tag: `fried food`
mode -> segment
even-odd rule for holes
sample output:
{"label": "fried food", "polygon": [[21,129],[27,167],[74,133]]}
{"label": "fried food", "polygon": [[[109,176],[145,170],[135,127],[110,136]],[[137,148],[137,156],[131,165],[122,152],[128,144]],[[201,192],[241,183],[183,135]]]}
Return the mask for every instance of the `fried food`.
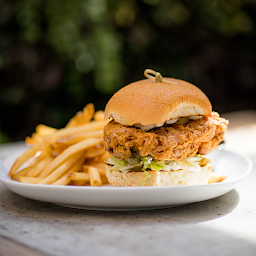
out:
{"label": "fried food", "polygon": [[72,118],[70,120],[66,126],[66,128],[68,128],[83,125],[89,122],[93,117],[95,111],[94,106],[92,103],[90,103],[82,110],[84,111],[80,111]]}
{"label": "fried food", "polygon": [[104,128],[104,145],[106,149],[118,159],[125,159],[131,157],[133,152],[137,153],[141,156],[145,156],[150,155],[157,159],[165,161],[168,160],[182,161],[188,156],[192,156],[196,154],[207,154],[217,147],[222,140],[227,128],[228,123],[224,118],[220,118],[218,114],[213,112],[211,115],[208,115],[198,120],[190,121],[184,124],[174,124],[167,126],[156,128],[146,132],[133,126],[125,126],[112,121]]}
{"label": "fried food", "polygon": [[91,167],[87,168],[89,169],[88,171],[90,179],[90,182],[91,186],[101,186],[102,184],[102,183],[101,179],[100,174],[97,168],[89,166]]}
{"label": "fried food", "polygon": [[184,185],[198,185],[207,184],[212,170],[212,163],[205,156],[219,145],[227,129],[228,121],[222,118],[216,113],[212,112],[212,106],[207,96],[196,86],[183,80],[163,77],[160,73],[146,68],[144,74],[148,79],[137,81],[125,86],[115,93],[108,102],[105,109],[105,118],[113,120],[104,128],[104,147],[112,156],[106,161],[109,165],[107,172],[107,177],[111,185],[116,186],[161,186]]}
{"label": "fried food", "polygon": [[52,152],[52,143],[53,143],[62,138],[74,134],[82,132],[86,132],[102,130],[103,128],[107,123],[107,121],[91,121],[90,123],[80,126],[68,128],[64,128],[56,131],[55,133],[47,135],[44,136],[44,140],[43,141],[39,143],[34,145],[29,149],[21,156],[16,160],[10,171],[9,175],[11,176],[24,164],[30,159],[35,156],[38,152],[43,151]]}
{"label": "fried food", "polygon": [[[105,161],[109,154],[105,150],[103,146],[103,128],[108,122],[103,120],[104,112],[100,111],[94,113],[94,108],[93,104],[88,104],[85,108],[69,121],[65,128],[58,130],[54,128],[40,124],[36,128],[36,132],[30,137],[26,137],[26,143],[33,146],[16,160],[11,169],[8,175],[13,179],[23,183],[55,185],[85,185],[90,184],[93,186],[102,186],[102,179],[106,184],[106,174],[105,176],[106,165]],[[82,167],[86,164],[86,168]],[[94,117],[93,121],[90,120]]]}
{"label": "fried food", "polygon": [[33,177],[28,177],[20,176],[19,179],[20,182],[23,183],[37,184],[38,183],[43,179],[39,178]]}

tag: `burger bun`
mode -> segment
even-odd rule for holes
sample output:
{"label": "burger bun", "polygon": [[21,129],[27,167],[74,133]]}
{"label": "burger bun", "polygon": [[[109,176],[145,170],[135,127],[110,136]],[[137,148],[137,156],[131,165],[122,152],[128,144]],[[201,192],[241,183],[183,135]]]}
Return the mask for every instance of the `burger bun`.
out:
{"label": "burger bun", "polygon": [[199,88],[192,84],[182,80],[170,78],[165,78],[175,83],[156,82],[150,79],[141,80],[130,84],[124,87],[114,94],[107,104],[105,111],[105,118],[107,119],[111,118],[120,124],[129,126],[138,125],[147,125],[160,124],[173,119],[184,117],[207,115],[212,112],[212,107],[208,98]]}

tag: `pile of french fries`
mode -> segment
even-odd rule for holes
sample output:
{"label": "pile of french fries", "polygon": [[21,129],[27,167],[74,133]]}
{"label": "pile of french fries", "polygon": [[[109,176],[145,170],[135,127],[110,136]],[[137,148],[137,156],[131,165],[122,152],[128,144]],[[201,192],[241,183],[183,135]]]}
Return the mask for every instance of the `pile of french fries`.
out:
{"label": "pile of french fries", "polygon": [[57,129],[40,124],[36,128],[31,137],[26,137],[25,143],[32,146],[23,154],[19,157],[13,165],[9,173],[10,178],[24,183],[39,184],[66,185],[84,185],[99,186],[108,183],[105,174],[106,165],[105,161],[108,157],[108,153],[104,150],[103,143],[103,127],[108,123],[104,119],[104,111],[99,111],[95,112],[93,104],[88,104],[84,109],[76,114],[68,123],[64,129]]}

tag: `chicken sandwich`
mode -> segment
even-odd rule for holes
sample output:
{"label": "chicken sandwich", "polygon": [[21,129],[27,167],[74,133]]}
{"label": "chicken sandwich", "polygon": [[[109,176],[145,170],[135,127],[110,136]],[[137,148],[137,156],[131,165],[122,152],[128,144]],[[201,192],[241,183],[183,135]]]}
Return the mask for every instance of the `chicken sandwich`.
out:
{"label": "chicken sandwich", "polygon": [[204,156],[217,147],[222,140],[227,129],[228,121],[220,117],[218,113],[212,111],[211,103],[205,94],[197,87],[185,81],[171,78],[163,78],[157,74],[156,80],[146,79],[132,83],[124,87],[114,94],[106,106],[104,118],[112,120],[104,127],[104,147],[111,155],[107,162],[109,166],[106,174],[111,185],[116,186],[159,186],[182,185],[194,185],[207,184],[211,173],[211,161]]}

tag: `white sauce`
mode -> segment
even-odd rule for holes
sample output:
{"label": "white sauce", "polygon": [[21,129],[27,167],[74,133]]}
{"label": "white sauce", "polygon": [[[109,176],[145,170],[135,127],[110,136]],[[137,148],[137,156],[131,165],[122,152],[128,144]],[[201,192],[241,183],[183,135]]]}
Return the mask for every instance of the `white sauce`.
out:
{"label": "white sauce", "polygon": [[156,126],[152,125],[135,125],[135,127],[139,128],[145,131],[147,131],[154,128]]}
{"label": "white sauce", "polygon": [[168,124],[172,124],[178,121],[179,118],[175,119],[172,119],[165,122]]}
{"label": "white sauce", "polygon": [[158,123],[160,124],[155,124],[155,127],[161,127],[165,124],[163,123]]}
{"label": "white sauce", "polygon": [[[174,119],[169,120],[164,123],[161,123],[153,125],[141,125],[139,124],[134,126],[141,129],[145,131],[151,130],[152,129],[156,127],[162,127],[165,123],[168,124],[172,124],[176,123],[179,119],[180,118]],[[192,120],[197,120],[202,118],[202,116],[190,116],[189,119]]]}

